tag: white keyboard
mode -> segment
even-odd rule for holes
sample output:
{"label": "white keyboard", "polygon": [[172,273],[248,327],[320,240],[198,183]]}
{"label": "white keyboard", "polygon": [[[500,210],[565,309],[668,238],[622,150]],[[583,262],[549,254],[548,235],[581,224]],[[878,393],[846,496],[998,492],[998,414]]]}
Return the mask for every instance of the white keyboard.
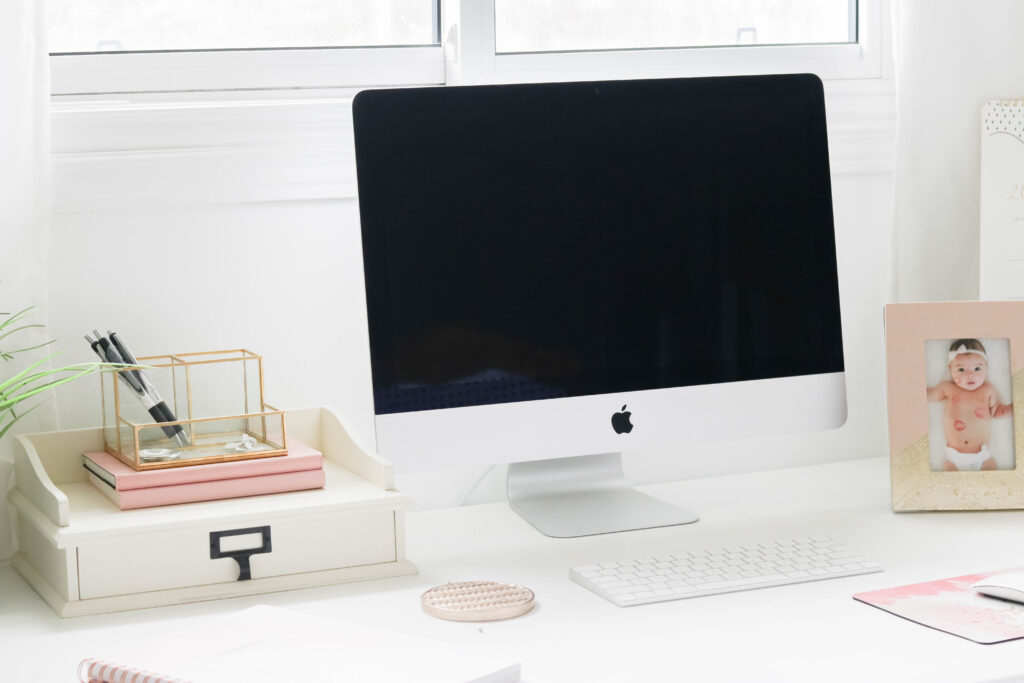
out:
{"label": "white keyboard", "polygon": [[863,574],[882,571],[882,567],[828,537],[815,536],[649,556],[570,568],[570,579],[619,606],[628,606]]}

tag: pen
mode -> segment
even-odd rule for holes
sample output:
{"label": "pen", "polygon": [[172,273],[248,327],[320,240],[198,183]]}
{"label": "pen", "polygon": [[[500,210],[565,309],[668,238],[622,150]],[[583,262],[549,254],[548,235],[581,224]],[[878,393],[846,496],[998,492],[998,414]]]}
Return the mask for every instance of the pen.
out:
{"label": "pen", "polygon": [[[125,370],[117,373],[121,379],[137,397],[157,423],[176,421],[175,416],[145,376],[141,370]],[[137,365],[135,358],[128,353],[129,360],[123,357],[116,346],[94,329],[95,341],[86,334],[85,338],[94,352],[103,361],[119,365]],[[181,425],[161,426],[162,431],[180,447],[186,447],[188,443],[187,435]],[[122,342],[121,348],[127,351]]]}
{"label": "pen", "polygon": [[[134,370],[135,375],[142,390],[149,398],[162,416],[163,420],[153,417],[159,421],[168,422],[176,422],[177,418],[170,408],[162,398],[157,390],[150,382],[142,370]],[[129,364],[139,366],[138,362],[134,355],[120,337],[114,332],[108,330],[108,339],[121,358]],[[174,430],[173,440],[180,446],[185,447],[189,445],[188,435],[184,427],[180,425],[173,425],[169,428]]]}
{"label": "pen", "polygon": [[[134,373],[141,390],[151,397],[164,418],[159,421],[172,422],[177,420],[174,414],[162,399],[156,389],[141,370],[130,371]],[[108,339],[121,358],[128,364],[138,366],[138,361],[116,333],[108,330]],[[179,431],[184,431],[179,427]]]}
{"label": "pen", "polygon": [[[128,365],[121,357],[111,357],[109,350],[109,342],[105,339],[101,337],[93,340],[87,334],[85,338],[96,355],[104,362]],[[124,383],[128,385],[132,392],[139,396],[145,391],[134,370],[119,372],[119,376]]]}

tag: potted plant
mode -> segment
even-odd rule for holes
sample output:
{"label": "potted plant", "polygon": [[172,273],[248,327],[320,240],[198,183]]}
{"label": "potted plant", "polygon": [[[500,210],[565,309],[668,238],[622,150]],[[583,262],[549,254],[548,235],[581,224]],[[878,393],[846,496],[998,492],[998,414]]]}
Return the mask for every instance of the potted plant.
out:
{"label": "potted plant", "polygon": [[[82,363],[53,368],[45,367],[57,354],[51,354],[8,377],[7,368],[0,367],[0,440],[22,418],[41,404],[41,400],[29,401],[48,390],[95,372],[105,365],[101,363]],[[4,364],[9,364],[19,355],[51,344],[53,340],[19,348],[17,339],[28,329],[45,327],[44,325],[31,322],[31,315],[36,312],[36,307],[30,306],[15,313],[0,313],[0,357]]]}

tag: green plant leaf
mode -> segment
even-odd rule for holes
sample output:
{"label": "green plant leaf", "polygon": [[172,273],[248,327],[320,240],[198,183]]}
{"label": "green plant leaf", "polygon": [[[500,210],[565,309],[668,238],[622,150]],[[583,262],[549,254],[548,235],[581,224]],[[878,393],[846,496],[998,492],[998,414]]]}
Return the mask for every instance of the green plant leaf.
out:
{"label": "green plant leaf", "polygon": [[55,357],[55,353],[42,359],[32,364],[18,373],[9,378],[0,384],[0,392],[5,391],[8,387],[17,382],[22,378],[29,374],[31,371]]}
{"label": "green plant leaf", "polygon": [[14,334],[23,330],[34,328],[41,328],[46,326],[42,324],[34,323],[36,324],[29,324],[23,325],[19,327],[11,329],[0,335],[0,340],[1,340],[12,334]]}
{"label": "green plant leaf", "polygon": [[[31,397],[49,388],[55,387],[91,373],[98,370],[100,364],[82,364],[78,366],[69,366],[50,371],[41,372],[30,376],[5,391],[0,391],[0,411],[6,410],[19,402]],[[30,388],[20,393],[15,392],[40,381],[45,383]],[[72,373],[65,377],[50,379],[63,373]]]}
{"label": "green plant leaf", "polygon": [[33,306],[29,306],[8,317],[7,319],[0,323],[0,331],[17,322],[22,318],[34,311],[35,307]]}
{"label": "green plant leaf", "polygon": [[19,415],[15,415],[12,410],[7,412],[11,415],[11,419],[4,425],[0,429],[0,440],[14,424],[44,403],[46,401],[40,401]]}
{"label": "green plant leaf", "polygon": [[5,352],[1,352],[7,361],[13,359],[13,355],[20,353],[37,349],[55,342],[57,340],[50,340],[42,343]]}
{"label": "green plant leaf", "polygon": [[[56,368],[42,368],[60,354],[50,354],[0,381],[0,438],[4,437],[14,424],[45,402],[45,398],[23,412],[17,406],[42,393],[113,365],[108,363],[79,363]],[[26,318],[39,310],[34,306],[28,306],[14,313],[0,313],[0,341],[33,328],[44,328],[43,324],[31,322]],[[52,344],[53,340],[9,350],[0,350],[0,360],[11,362],[17,354],[35,350]]]}

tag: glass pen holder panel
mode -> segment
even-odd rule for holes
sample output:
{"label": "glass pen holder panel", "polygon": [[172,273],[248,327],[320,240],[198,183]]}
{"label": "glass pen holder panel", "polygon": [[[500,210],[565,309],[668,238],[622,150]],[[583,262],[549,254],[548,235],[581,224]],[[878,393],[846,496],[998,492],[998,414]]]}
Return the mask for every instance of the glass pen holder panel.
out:
{"label": "glass pen holder panel", "polygon": [[112,369],[101,374],[105,450],[138,471],[285,455],[285,414],[264,400],[262,357],[246,349],[212,352],[140,357],[137,366]]}

